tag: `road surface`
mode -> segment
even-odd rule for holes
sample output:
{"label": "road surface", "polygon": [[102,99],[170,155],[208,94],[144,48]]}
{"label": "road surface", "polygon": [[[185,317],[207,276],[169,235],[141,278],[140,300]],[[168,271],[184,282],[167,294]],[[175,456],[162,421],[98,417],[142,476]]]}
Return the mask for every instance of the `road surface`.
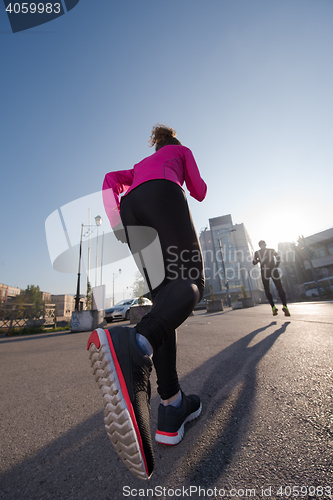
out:
{"label": "road surface", "polygon": [[[333,423],[332,418],[333,302],[290,304],[291,318],[285,318],[280,309],[278,317],[272,317],[269,305],[262,305],[247,309],[208,314],[204,311],[195,312],[178,330],[178,369],[184,393],[198,393],[202,399],[203,411],[197,420],[187,425],[184,440],[174,448],[154,443],[156,463],[154,473],[147,483],[131,475],[119,459],[104,431],[102,400],[91,374],[86,345],[89,333],[53,333],[0,339],[1,397],[0,498],[8,500],[118,500],[126,498],[159,498],[163,499],[190,498],[272,498],[333,498]],[[156,377],[152,374],[152,411],[151,428],[154,436],[159,399],[156,390]]]}

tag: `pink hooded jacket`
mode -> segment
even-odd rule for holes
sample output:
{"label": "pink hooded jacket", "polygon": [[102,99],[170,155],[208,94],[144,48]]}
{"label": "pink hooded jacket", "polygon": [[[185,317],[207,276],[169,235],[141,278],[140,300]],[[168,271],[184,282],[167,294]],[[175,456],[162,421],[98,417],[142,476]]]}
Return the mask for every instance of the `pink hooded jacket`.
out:
{"label": "pink hooded jacket", "polygon": [[125,196],[132,190],[141,184],[150,180],[159,179],[165,179],[177,183],[181,188],[184,182],[185,182],[191,196],[202,202],[206,195],[207,187],[200,175],[196,162],[190,149],[181,145],[169,145],[163,147],[150,156],[144,159],[129,170],[124,170],[107,173],[103,183],[103,201],[106,213],[110,221],[111,227],[114,228],[120,221],[120,207],[119,194],[126,192],[123,196]]}

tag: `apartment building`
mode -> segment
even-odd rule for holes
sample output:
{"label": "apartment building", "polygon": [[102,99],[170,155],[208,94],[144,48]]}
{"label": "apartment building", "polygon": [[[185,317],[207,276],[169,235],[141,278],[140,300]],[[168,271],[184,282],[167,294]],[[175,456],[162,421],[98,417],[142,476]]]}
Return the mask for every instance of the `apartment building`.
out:
{"label": "apartment building", "polygon": [[234,299],[245,291],[248,296],[252,296],[257,303],[260,300],[264,299],[263,288],[258,266],[253,266],[252,262],[252,258],[254,251],[250,237],[243,223],[239,224],[233,224],[232,215],[226,215],[209,219],[209,228],[207,227],[200,233],[199,238],[203,254],[205,270],[206,283],[204,297],[206,299],[210,297],[212,287],[215,297],[221,299],[226,298],[228,294]]}
{"label": "apartment building", "polygon": [[6,307],[7,303],[12,299],[17,296],[22,292],[24,291],[19,288],[15,287],[12,287],[8,285],[0,283],[0,307]]}
{"label": "apartment building", "polygon": [[68,295],[62,294],[64,295],[51,295],[51,302],[56,305],[57,315],[59,317],[66,317],[70,318],[72,313],[75,309],[75,297]]}

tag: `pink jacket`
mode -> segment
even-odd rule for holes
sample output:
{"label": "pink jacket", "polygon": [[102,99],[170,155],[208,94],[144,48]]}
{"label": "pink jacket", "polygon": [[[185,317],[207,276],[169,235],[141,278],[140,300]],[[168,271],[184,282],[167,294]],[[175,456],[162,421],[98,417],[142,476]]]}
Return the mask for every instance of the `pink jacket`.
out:
{"label": "pink jacket", "polygon": [[126,192],[123,196],[125,196],[136,187],[147,181],[155,179],[166,179],[174,182],[181,187],[185,181],[191,196],[200,202],[205,198],[207,190],[207,186],[201,177],[196,162],[190,149],[184,146],[178,145],[170,145],[163,147],[150,156],[144,159],[129,170],[124,170],[112,172],[106,174],[103,185],[103,200],[106,213],[113,229],[120,221],[120,207],[119,194]]}

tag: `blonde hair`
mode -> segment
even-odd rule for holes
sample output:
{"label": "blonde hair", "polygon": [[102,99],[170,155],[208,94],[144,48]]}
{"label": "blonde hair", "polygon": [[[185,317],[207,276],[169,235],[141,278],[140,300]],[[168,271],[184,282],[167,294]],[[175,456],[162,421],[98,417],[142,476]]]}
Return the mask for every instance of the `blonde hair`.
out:
{"label": "blonde hair", "polygon": [[149,142],[149,144],[152,148],[154,145],[156,151],[162,147],[166,145],[181,145],[180,141],[176,137],[176,131],[172,128],[162,124],[157,124],[153,127]]}

